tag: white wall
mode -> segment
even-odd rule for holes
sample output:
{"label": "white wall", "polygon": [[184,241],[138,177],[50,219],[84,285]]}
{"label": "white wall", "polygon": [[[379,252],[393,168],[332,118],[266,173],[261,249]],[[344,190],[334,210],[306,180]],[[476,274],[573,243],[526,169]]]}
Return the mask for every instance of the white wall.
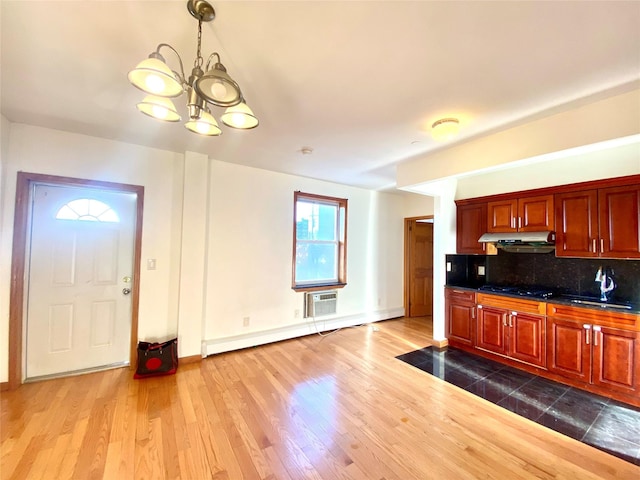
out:
{"label": "white wall", "polygon": [[[198,154],[182,154],[21,124],[12,124],[2,121],[2,155],[0,213],[0,383],[8,380],[8,328],[11,252],[16,175],[20,171],[141,185],[145,188],[140,288],[139,339],[162,339],[178,334],[181,357],[254,345],[314,332],[314,325],[302,317],[302,294],[291,291],[293,191],[297,190],[349,199],[348,224],[347,286],[339,291],[338,314],[323,321],[321,327],[346,326],[403,315],[403,223],[405,203],[403,195],[376,192],[219,162]],[[146,261],[151,258],[156,260],[156,270],[146,270]],[[250,327],[243,327],[243,317],[250,317]]]}
{"label": "white wall", "polygon": [[[262,343],[315,331],[311,321],[302,318],[303,294],[291,290],[293,234],[293,197],[296,190],[348,199],[347,287],[338,290],[338,310],[336,315],[320,322],[324,326],[351,325],[403,314],[403,198],[399,195],[376,192],[220,162],[211,161],[210,202],[205,341],[209,344],[208,353]],[[243,326],[244,317],[249,317],[249,326]]]}
{"label": "white wall", "polygon": [[[18,171],[65,176],[139,185],[145,186],[145,199],[143,219],[142,256],[143,262],[140,281],[139,338],[163,338],[177,331],[177,269],[179,265],[180,239],[180,223],[182,199],[182,182],[181,177],[183,156],[175,153],[21,124],[11,124],[8,160],[3,158],[2,219],[2,248],[0,260],[0,320],[0,382],[8,379],[8,330],[11,248],[16,177]],[[152,272],[145,269],[146,258],[157,258],[157,269]]]}
{"label": "white wall", "polygon": [[[12,243],[11,232],[5,228],[5,218],[6,220],[5,207],[7,201],[5,193],[7,189],[6,184],[6,166],[9,160],[10,132],[10,123],[5,117],[0,115],[0,274],[0,352],[8,351],[8,326],[9,304],[10,293],[7,287],[9,285],[11,257],[11,247]],[[0,354],[0,381],[6,381],[8,369],[8,354]]]}
{"label": "white wall", "polygon": [[397,182],[400,188],[410,187],[410,191],[417,191],[416,187],[422,184],[485,169],[504,166],[510,163],[543,156],[549,154],[640,135],[640,90],[635,90],[574,108],[489,135],[471,140],[400,164],[397,169]]}
{"label": "white wall", "polygon": [[542,162],[470,176],[466,176],[459,179],[455,199],[471,198],[502,193],[569,184],[594,180],[640,174],[640,142],[614,148],[574,155],[569,157],[555,158]]}

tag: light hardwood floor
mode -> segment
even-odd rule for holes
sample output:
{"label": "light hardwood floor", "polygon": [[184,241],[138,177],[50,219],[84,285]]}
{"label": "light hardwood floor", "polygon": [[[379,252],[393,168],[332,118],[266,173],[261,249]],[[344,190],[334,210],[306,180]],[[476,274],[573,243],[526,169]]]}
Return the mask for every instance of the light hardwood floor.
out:
{"label": "light hardwood floor", "polygon": [[348,328],[327,337],[312,336],[210,357],[199,363],[182,365],[174,376],[135,380],[128,368],[24,385],[15,391],[1,393],[1,479],[230,479],[403,479],[423,479],[493,478],[640,479],[640,468],[526,420],[393,358],[429,344],[431,332],[429,319],[399,319],[376,323],[377,331],[368,326]]}

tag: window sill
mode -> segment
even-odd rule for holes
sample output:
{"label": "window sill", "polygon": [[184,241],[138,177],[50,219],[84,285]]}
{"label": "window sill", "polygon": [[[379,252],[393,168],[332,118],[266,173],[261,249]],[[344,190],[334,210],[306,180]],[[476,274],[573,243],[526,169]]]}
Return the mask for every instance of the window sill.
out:
{"label": "window sill", "polygon": [[304,292],[317,291],[331,289],[339,289],[343,288],[348,284],[344,283],[330,283],[328,284],[319,284],[300,286],[293,286],[292,289],[297,292]]}

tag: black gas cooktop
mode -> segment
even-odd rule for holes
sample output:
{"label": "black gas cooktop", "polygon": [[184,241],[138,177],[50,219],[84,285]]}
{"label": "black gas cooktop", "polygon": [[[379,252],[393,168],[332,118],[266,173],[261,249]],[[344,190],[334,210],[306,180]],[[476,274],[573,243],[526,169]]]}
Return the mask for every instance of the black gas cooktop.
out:
{"label": "black gas cooktop", "polygon": [[488,292],[522,296],[527,297],[546,299],[554,296],[554,292],[549,289],[537,287],[519,286],[505,286],[488,284],[482,286],[477,290]]}

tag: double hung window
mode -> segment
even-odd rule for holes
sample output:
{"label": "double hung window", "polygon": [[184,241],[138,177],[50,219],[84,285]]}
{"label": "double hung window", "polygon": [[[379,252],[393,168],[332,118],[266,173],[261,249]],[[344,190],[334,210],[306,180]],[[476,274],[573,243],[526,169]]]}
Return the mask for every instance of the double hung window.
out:
{"label": "double hung window", "polygon": [[346,285],[346,234],[347,200],[343,199],[298,192],[294,192],[294,233],[293,288],[298,290],[311,289],[318,287],[333,287]]}

